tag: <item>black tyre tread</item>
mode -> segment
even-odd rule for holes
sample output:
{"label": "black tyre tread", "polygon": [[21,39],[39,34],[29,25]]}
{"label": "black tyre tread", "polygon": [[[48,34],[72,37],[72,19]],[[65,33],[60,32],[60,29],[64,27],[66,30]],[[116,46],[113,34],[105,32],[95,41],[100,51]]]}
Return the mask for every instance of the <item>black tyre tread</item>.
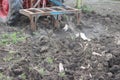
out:
{"label": "black tyre tread", "polygon": [[14,25],[16,22],[16,20],[17,22],[20,16],[19,10],[23,8],[23,0],[9,0],[9,3],[10,9],[9,13],[7,17],[6,23],[10,25]]}

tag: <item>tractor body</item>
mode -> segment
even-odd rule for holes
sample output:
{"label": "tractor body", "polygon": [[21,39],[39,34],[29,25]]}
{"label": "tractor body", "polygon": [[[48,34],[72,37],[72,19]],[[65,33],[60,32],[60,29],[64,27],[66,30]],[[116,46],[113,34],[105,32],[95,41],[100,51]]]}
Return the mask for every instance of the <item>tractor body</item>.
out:
{"label": "tractor body", "polygon": [[17,19],[19,16],[19,10],[22,9],[26,9],[36,7],[34,8],[39,8],[49,6],[53,6],[53,4],[56,5],[62,5],[62,4],[61,0],[0,0],[0,22],[11,24],[12,24],[16,23]]}
{"label": "tractor body", "polygon": [[[13,7],[16,8],[18,7],[16,6],[21,6],[21,8],[25,9],[34,7],[34,6],[37,2],[38,0],[0,0],[0,18],[6,18],[8,16],[9,12],[11,9],[10,5],[11,7],[13,3],[14,6],[16,2],[16,5],[18,3],[20,4]],[[45,6],[43,7],[50,6],[52,5],[50,4],[53,4],[61,6],[64,4],[62,4],[63,0],[62,1],[61,3],[61,0],[39,0],[38,6],[37,4],[36,8],[40,7],[38,8]]]}
{"label": "tractor body", "polygon": [[54,19],[53,23],[56,23],[55,19],[56,20],[59,22],[60,22],[60,19],[58,19],[59,15],[68,14],[73,14],[73,13],[77,15],[77,21],[80,21],[78,20],[79,16],[78,14],[79,12],[80,11],[74,8],[71,8],[64,5],[63,4],[64,0],[0,0],[0,22],[6,23],[10,25],[14,25],[18,20],[20,16],[20,13],[26,16],[30,19],[31,27],[32,25],[31,29],[34,31],[36,28],[36,22],[38,18],[38,17],[43,16],[52,16],[53,19],[54,17],[53,21]]}

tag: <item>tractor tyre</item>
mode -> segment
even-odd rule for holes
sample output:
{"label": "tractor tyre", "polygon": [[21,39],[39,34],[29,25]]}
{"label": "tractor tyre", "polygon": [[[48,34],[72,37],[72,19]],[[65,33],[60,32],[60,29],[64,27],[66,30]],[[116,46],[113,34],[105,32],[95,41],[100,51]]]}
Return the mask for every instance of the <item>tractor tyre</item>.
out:
{"label": "tractor tyre", "polygon": [[1,6],[0,13],[0,22],[5,23],[9,25],[15,25],[18,20],[19,20],[20,16],[19,10],[22,9],[23,9],[23,0],[1,0],[0,3],[0,8]]}

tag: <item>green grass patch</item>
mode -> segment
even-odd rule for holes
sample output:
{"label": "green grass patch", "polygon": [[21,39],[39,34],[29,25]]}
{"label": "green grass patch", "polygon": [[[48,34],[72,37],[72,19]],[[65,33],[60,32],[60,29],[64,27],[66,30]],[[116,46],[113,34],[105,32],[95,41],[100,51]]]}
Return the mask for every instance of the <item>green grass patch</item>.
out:
{"label": "green grass patch", "polygon": [[0,74],[0,80],[13,80],[13,78],[2,74],[1,72]]}
{"label": "green grass patch", "polygon": [[86,5],[83,5],[81,9],[82,9],[82,13],[83,12],[89,13],[93,11],[91,7]]}
{"label": "green grass patch", "polygon": [[19,42],[23,41],[27,38],[21,34],[23,33],[18,32],[15,32],[11,33],[10,34],[8,33],[2,34],[0,37],[0,45],[14,44],[18,43]]}

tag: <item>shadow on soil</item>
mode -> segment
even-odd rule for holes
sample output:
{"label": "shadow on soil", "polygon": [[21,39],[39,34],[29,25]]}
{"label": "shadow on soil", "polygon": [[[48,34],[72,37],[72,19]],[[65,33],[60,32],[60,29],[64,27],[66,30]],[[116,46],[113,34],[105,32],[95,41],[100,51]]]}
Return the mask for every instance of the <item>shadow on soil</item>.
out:
{"label": "shadow on soil", "polygon": [[[84,13],[84,15],[82,15],[81,21],[82,21],[81,25],[75,29],[75,33],[81,32],[85,32],[86,36],[92,39],[90,42],[82,40],[80,37],[76,38],[75,35],[72,31],[68,31],[66,32],[61,30],[57,31],[52,30],[54,29],[42,28],[38,27],[38,31],[36,31],[34,36],[29,35],[27,32],[27,28],[22,28],[9,27],[2,25],[1,29],[0,30],[1,36],[5,33],[20,32],[26,36],[26,39],[22,40],[22,41],[15,44],[9,44],[0,46],[0,79],[3,80],[120,80],[120,45],[117,43],[116,38],[117,37],[116,33],[119,33],[119,28],[120,16],[114,16],[110,15],[102,16],[98,14],[94,13]],[[60,73],[59,70],[59,63],[62,63],[64,68],[64,73]],[[28,26],[28,23],[27,25],[25,24],[24,26]]]}

